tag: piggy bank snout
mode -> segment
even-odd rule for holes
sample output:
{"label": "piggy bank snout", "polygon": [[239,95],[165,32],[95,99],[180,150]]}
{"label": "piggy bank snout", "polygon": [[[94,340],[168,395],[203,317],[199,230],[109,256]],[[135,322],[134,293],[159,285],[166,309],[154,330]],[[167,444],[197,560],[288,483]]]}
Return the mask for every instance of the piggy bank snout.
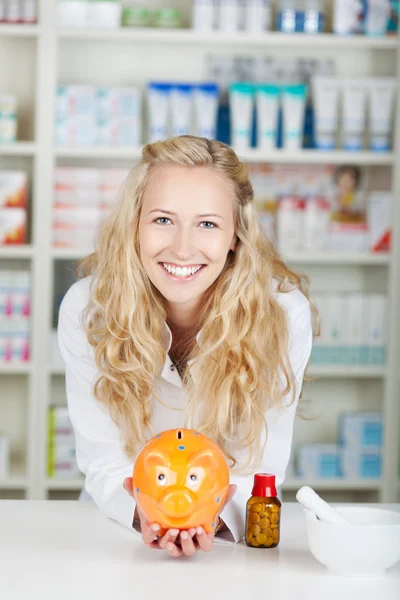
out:
{"label": "piggy bank snout", "polygon": [[190,491],[184,488],[169,488],[163,496],[160,503],[165,514],[170,517],[185,517],[190,515],[193,509],[194,503],[194,498]]}

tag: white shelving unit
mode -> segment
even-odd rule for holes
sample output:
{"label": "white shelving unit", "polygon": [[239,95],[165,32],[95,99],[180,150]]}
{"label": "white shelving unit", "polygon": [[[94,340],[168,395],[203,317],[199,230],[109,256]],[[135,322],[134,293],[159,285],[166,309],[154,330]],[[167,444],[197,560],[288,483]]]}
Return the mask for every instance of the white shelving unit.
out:
{"label": "white shelving unit", "polygon": [[[9,478],[0,482],[0,497],[12,495],[34,499],[76,495],[82,486],[82,479],[56,480],[47,478],[47,408],[64,386],[64,368],[51,363],[50,341],[54,288],[54,270],[61,261],[73,261],[89,253],[84,249],[72,250],[54,249],[51,245],[52,193],[54,167],[58,164],[87,165],[130,164],[139,158],[141,148],[62,148],[53,146],[53,120],[55,92],[58,83],[89,83],[97,85],[142,84],[151,78],[194,79],[202,77],[201,67],[206,52],[269,54],[291,56],[331,56],[336,60],[338,74],[400,75],[400,47],[396,38],[339,37],[329,34],[311,36],[271,33],[253,36],[242,34],[200,33],[189,30],[58,30],[56,22],[56,0],[39,0],[40,26],[0,25],[0,89],[12,79],[1,60],[3,46],[7,50],[14,41],[20,50],[8,67],[20,76],[17,60],[23,60],[26,73],[34,71],[34,87],[29,94],[16,86],[21,98],[25,124],[18,143],[0,146],[0,167],[21,164],[32,174],[32,246],[0,248],[0,264],[29,266],[33,275],[32,360],[27,366],[0,367],[0,420],[2,405],[22,403],[26,425],[14,440],[18,450]],[[307,482],[317,489],[342,495],[372,493],[379,500],[391,502],[400,499],[399,456],[400,397],[399,392],[400,278],[400,92],[397,101],[396,142],[394,151],[382,154],[365,151],[357,153],[339,151],[323,152],[308,150],[293,153],[279,150],[266,154],[254,149],[240,156],[250,162],[306,164],[356,164],[376,170],[384,169],[390,174],[395,200],[393,219],[393,248],[390,257],[354,254],[298,254],[285,256],[288,263],[310,274],[314,292],[320,286],[338,290],[345,280],[348,290],[380,291],[384,287],[390,298],[389,318],[390,326],[386,367],[310,367],[308,374],[313,380],[305,385],[305,395],[318,403],[323,419],[317,428],[311,425],[314,433],[335,439],[335,414],[346,407],[382,407],[385,416],[384,471],[382,479],[377,481],[335,480]],[[287,492],[296,491],[304,482],[289,478],[283,487]],[[306,429],[299,427],[300,441],[306,439]]]}

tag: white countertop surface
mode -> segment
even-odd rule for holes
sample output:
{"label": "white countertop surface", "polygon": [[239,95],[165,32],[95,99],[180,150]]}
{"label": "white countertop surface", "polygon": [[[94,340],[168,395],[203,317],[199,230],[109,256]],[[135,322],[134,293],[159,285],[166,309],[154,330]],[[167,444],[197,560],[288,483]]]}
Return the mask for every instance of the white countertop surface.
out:
{"label": "white countertop surface", "polygon": [[[242,543],[234,545],[216,544],[210,553],[198,552],[195,557],[175,559],[169,557],[165,551],[148,549],[143,543],[139,535],[102,515],[93,503],[56,501],[34,501],[2,500],[0,506],[0,600],[106,600],[133,599],[190,600],[199,598],[225,600],[275,600],[279,599],[296,600],[399,600],[400,596],[400,563],[388,570],[383,578],[348,578],[329,575],[308,550],[302,507],[296,503],[285,503],[282,508],[280,545],[275,549],[252,549]],[[400,504],[380,506],[400,511]]]}

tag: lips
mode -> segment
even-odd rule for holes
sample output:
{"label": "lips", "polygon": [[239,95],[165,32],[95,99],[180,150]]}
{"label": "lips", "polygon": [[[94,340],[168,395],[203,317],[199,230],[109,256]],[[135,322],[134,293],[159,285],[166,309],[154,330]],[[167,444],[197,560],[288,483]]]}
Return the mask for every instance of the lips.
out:
{"label": "lips", "polygon": [[[175,273],[171,272],[167,269],[166,269],[164,265],[172,265],[172,263],[158,263],[163,270],[163,271],[171,280],[176,281],[190,281],[197,277],[200,272],[207,266],[205,265],[190,265],[189,267],[195,268],[196,267],[201,267],[192,273],[188,274],[186,272],[187,267],[176,267],[174,264],[173,266],[177,269]],[[186,269],[182,272],[182,269]]]}

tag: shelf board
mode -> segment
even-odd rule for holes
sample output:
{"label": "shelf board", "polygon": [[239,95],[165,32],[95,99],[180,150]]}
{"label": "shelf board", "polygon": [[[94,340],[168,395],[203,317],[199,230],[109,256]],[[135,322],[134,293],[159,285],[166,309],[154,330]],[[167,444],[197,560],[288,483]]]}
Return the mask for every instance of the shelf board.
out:
{"label": "shelf board", "polygon": [[[287,151],[278,149],[268,152],[254,148],[246,150],[234,149],[243,161],[259,163],[261,162],[272,163],[299,164],[337,164],[348,163],[360,165],[392,165],[394,161],[394,152],[374,152],[366,151],[354,152],[337,150],[333,151],[324,151],[303,149],[298,151]],[[136,160],[141,158],[141,147],[65,147],[60,146],[55,149],[56,157],[81,158],[118,159]]]}
{"label": "shelf board", "polygon": [[28,479],[23,476],[15,476],[11,475],[4,479],[0,479],[0,490],[25,490],[28,486]]}
{"label": "shelf board", "polygon": [[48,371],[51,375],[55,375],[55,376],[59,375],[61,376],[65,375],[65,369],[64,365],[52,365],[48,367]]}
{"label": "shelf board", "polygon": [[366,379],[375,378],[384,378],[387,372],[386,367],[382,366],[368,365],[343,366],[339,365],[326,366],[314,365],[310,364],[306,372],[306,376],[321,378],[357,378],[361,379],[366,378]]}
{"label": "shelf board", "polygon": [[311,48],[340,48],[364,50],[369,49],[396,50],[397,36],[377,37],[370,37],[362,35],[354,36],[341,36],[329,33],[312,35],[302,34],[287,34],[275,31],[262,34],[253,34],[244,32],[228,33],[218,31],[212,32],[201,32],[188,28],[172,29],[150,28],[132,28],[104,29],[100,30],[84,28],[60,29],[59,34],[60,39],[72,39],[88,41],[123,41],[146,43],[168,43],[172,44],[209,45],[244,47],[274,47],[278,46],[298,48],[307,46]]}
{"label": "shelf board", "polygon": [[65,248],[52,248],[52,256],[54,260],[78,260],[87,256],[92,253],[93,253],[93,249]]}
{"label": "shelf board", "polygon": [[30,374],[32,371],[32,367],[31,363],[0,363],[0,375],[17,374]]}
{"label": "shelf board", "polygon": [[66,479],[47,478],[46,483],[46,487],[48,491],[57,490],[62,490],[69,491],[67,490],[75,491],[79,491],[83,488],[84,484],[84,477],[80,478],[75,478],[70,480]]}
{"label": "shelf board", "polygon": [[7,246],[0,246],[0,259],[15,259],[32,258],[34,254],[34,248],[30,245],[11,245]]}
{"label": "shelf board", "polygon": [[[386,368],[384,367],[371,365],[361,366],[342,366],[338,365],[330,366],[316,366],[310,365],[305,374],[310,377],[327,378],[384,378],[386,374]],[[60,365],[55,366],[50,366],[49,371],[51,375],[64,375],[65,371],[64,366]]]}
{"label": "shelf board", "polygon": [[321,264],[326,265],[330,264],[347,265],[388,265],[391,261],[391,255],[382,253],[381,254],[377,254],[338,252],[331,252],[320,250],[322,251],[308,252],[287,253],[283,255],[284,260],[292,264]]}
{"label": "shelf board", "polygon": [[0,36],[23,37],[29,37],[31,38],[38,37],[40,32],[39,26],[34,24],[16,24],[0,23]]}
{"label": "shelf board", "polygon": [[36,145],[34,142],[24,141],[16,141],[16,142],[4,144],[0,143],[0,156],[31,156],[35,155],[36,151]]}
{"label": "shelf board", "polygon": [[[289,263],[294,264],[351,265],[368,265],[377,266],[390,264],[391,258],[391,254],[344,253],[331,253],[324,251],[312,252],[284,253],[283,256],[284,260]],[[94,251],[90,249],[74,249],[54,248],[52,251],[53,258],[59,260],[78,260],[88,255]]]}
{"label": "shelf board", "polygon": [[305,485],[310,486],[315,489],[324,490],[379,490],[382,484],[381,480],[372,479],[368,480],[348,479],[350,480],[340,479],[314,480],[310,481],[311,480],[293,478],[284,481],[282,488],[283,491],[296,491]]}

